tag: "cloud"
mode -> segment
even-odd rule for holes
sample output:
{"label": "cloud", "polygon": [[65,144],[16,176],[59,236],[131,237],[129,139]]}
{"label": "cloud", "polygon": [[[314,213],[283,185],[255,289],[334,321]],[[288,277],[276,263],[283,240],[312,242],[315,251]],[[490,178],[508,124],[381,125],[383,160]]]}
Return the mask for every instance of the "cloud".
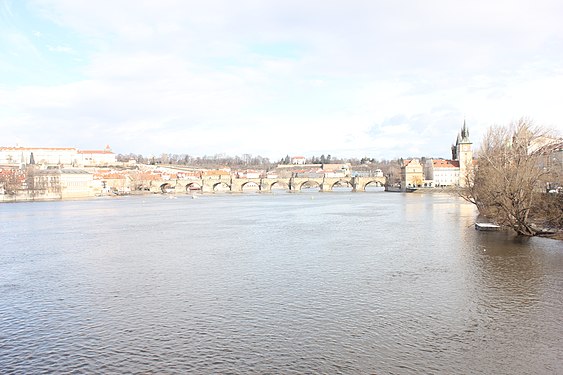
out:
{"label": "cloud", "polygon": [[563,47],[563,5],[556,1],[475,2],[459,4],[447,1],[353,2],[326,1],[322,3],[297,1],[212,1],[195,4],[179,0],[147,1],[116,1],[34,0],[27,3],[30,14],[10,12],[11,19],[32,18],[33,29],[27,30],[23,21],[1,31],[7,54],[38,63],[17,64],[18,59],[0,61],[1,72],[19,72],[15,80],[0,86],[0,98],[4,105],[0,121],[11,129],[2,129],[8,142],[23,139],[30,143],[52,142],[51,146],[97,147],[109,142],[117,152],[214,154],[220,152],[261,154],[276,159],[287,153],[386,157],[424,155],[446,155],[465,117],[476,141],[488,125],[526,116],[557,127],[562,116],[557,100],[561,95]]}
{"label": "cloud", "polygon": [[69,47],[63,46],[55,46],[47,45],[47,49],[52,52],[58,52],[69,53],[73,51],[73,49]]}

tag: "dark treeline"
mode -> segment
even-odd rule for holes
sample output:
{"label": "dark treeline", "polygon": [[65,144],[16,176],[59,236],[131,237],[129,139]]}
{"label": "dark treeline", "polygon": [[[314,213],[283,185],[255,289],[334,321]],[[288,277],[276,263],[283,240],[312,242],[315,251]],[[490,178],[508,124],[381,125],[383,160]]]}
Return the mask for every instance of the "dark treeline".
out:
{"label": "dark treeline", "polygon": [[[223,154],[217,154],[210,156],[206,155],[202,156],[194,156],[187,154],[162,154],[159,156],[144,156],[141,154],[128,153],[130,154],[118,154],[116,157],[118,162],[127,162],[134,159],[137,163],[150,164],[167,164],[204,166],[209,165],[244,166],[250,165],[255,166],[271,166],[275,164],[284,164],[288,165],[292,163],[291,157],[288,155],[276,162],[272,163],[267,157],[257,156],[246,154],[231,156]],[[341,158],[323,154],[320,156],[314,156],[306,158],[306,164],[338,164],[349,163],[352,165],[357,165],[384,166],[402,162],[402,159],[386,160],[380,160],[366,156],[361,158]]]}
{"label": "dark treeline", "polygon": [[[341,164],[348,163],[355,166],[360,165],[374,166],[377,168],[378,165],[385,166],[389,164],[397,163],[400,162],[396,159],[392,160],[380,160],[372,158],[365,156],[359,159],[357,158],[344,158],[334,157],[330,154],[326,155],[326,157],[324,154],[320,156],[314,156],[305,158],[305,164]],[[292,158],[288,155],[284,156],[286,157],[280,159],[278,163],[279,164],[287,165],[292,164]]]}
{"label": "dark treeline", "polygon": [[[171,165],[181,165],[212,168],[222,167],[268,169],[275,168],[277,164],[290,165],[292,162],[291,157],[288,155],[273,163],[268,158],[260,156],[254,156],[250,154],[244,154],[235,156],[231,156],[224,154],[218,154],[210,156],[194,156],[187,154],[162,154],[159,156],[150,156],[146,157],[140,154],[131,154],[117,154],[117,160],[121,162],[126,162],[133,160],[138,163],[156,165],[160,164]],[[324,155],[314,156],[306,158],[305,164],[314,164],[318,165],[327,164],[338,164],[349,163],[358,170],[361,169],[372,170],[381,169],[385,175],[390,177],[394,180],[400,178],[400,167],[403,161],[402,159],[384,160],[380,160],[366,156],[361,158],[343,158],[335,157],[330,154]]]}
{"label": "dark treeline", "polygon": [[230,156],[223,154],[218,154],[211,156],[193,156],[186,154],[162,154],[159,156],[150,156],[146,157],[140,154],[131,154],[117,154],[116,159],[120,162],[126,162],[133,160],[139,163],[155,165],[160,164],[185,165],[205,167],[218,166],[223,166],[236,167],[243,166],[270,167],[272,164],[268,158],[260,156],[254,156],[250,154],[246,154],[234,156]]}

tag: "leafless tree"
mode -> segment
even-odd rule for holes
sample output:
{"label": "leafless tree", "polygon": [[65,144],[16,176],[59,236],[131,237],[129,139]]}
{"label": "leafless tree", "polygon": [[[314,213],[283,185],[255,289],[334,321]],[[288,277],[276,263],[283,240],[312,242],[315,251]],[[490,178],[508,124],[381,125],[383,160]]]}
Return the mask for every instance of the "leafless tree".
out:
{"label": "leafless tree", "polygon": [[3,169],[0,174],[0,187],[6,195],[15,196],[23,187],[23,183],[24,177],[22,171],[18,169]]}
{"label": "leafless tree", "polygon": [[535,126],[528,119],[522,119],[507,126],[492,126],[484,137],[479,151],[476,168],[470,168],[465,189],[461,189],[460,193],[463,198],[475,204],[481,214],[500,225],[512,229],[521,235],[532,236],[539,234],[544,226],[556,226],[561,228],[563,221],[563,195],[547,193],[546,185],[553,183],[561,183],[561,168],[547,166],[543,161],[562,149],[562,139],[553,132],[548,131],[544,128]]}

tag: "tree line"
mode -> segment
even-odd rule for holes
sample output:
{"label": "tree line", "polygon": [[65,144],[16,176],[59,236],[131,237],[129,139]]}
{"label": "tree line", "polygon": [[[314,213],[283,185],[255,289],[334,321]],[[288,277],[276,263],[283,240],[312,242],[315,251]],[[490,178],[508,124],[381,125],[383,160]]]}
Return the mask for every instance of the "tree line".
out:
{"label": "tree line", "polygon": [[[231,156],[225,154],[221,154],[198,156],[194,156],[187,154],[176,154],[164,153],[159,156],[145,156],[141,154],[130,153],[126,154],[117,154],[115,159],[119,162],[128,162],[133,159],[136,163],[153,165],[160,164],[183,165],[206,167],[224,166],[233,167],[248,167],[271,168],[278,164],[287,165],[293,164],[291,158],[288,154],[275,163],[271,162],[269,158],[258,155],[246,154]],[[403,159],[384,160],[380,160],[366,156],[361,158],[345,158],[335,157],[330,154],[326,155],[306,157],[306,164],[340,164],[349,163],[352,165],[364,165],[373,167],[373,169],[386,169],[391,165],[400,165]]]}
{"label": "tree line", "polygon": [[120,162],[129,162],[131,159],[138,163],[153,165],[159,164],[182,165],[198,166],[203,167],[218,166],[218,165],[231,167],[236,166],[268,166],[272,164],[269,159],[260,155],[254,156],[250,154],[245,154],[233,156],[222,154],[217,154],[210,156],[194,156],[187,154],[170,154],[164,153],[159,156],[144,156],[141,154],[128,153],[130,154],[120,154],[116,155],[116,160]]}

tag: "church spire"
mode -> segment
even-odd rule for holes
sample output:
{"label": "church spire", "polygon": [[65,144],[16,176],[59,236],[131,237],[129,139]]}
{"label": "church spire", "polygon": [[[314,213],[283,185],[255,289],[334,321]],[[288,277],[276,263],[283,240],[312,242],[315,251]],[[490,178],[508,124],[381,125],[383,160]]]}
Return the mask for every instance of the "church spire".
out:
{"label": "church spire", "polygon": [[464,143],[470,143],[469,136],[469,132],[467,128],[465,119],[464,118],[463,126],[461,132],[461,141]]}

